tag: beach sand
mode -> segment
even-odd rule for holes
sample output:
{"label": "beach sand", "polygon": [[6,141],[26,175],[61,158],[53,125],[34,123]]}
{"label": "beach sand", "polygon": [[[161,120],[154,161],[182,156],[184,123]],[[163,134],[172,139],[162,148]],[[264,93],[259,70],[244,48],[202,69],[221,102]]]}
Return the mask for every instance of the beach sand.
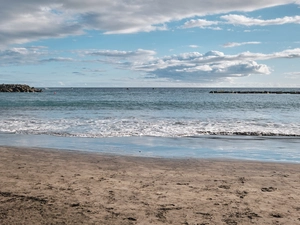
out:
{"label": "beach sand", "polygon": [[71,151],[4,147],[0,147],[0,224],[148,224],[272,224],[300,224],[300,164],[286,164],[231,160],[181,159],[165,159],[104,155]]}

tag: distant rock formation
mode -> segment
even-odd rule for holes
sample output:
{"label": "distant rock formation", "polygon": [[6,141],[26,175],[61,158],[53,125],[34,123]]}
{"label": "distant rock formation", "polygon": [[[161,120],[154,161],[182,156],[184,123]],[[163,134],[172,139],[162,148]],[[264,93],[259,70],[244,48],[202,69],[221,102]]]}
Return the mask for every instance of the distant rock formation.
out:
{"label": "distant rock formation", "polygon": [[33,87],[28,86],[30,85],[14,84],[0,84],[0,92],[42,92],[42,89],[38,89]]}
{"label": "distant rock formation", "polygon": [[300,91],[225,91],[221,90],[219,91],[211,91],[208,93],[219,94],[300,94]]}

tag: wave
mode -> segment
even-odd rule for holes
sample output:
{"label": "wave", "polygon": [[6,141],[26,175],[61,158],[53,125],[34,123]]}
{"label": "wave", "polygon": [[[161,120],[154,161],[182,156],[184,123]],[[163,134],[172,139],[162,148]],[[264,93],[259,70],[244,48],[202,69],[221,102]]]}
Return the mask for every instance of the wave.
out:
{"label": "wave", "polygon": [[235,132],[211,132],[207,131],[209,132],[203,132],[202,134],[206,135],[210,135],[227,136],[277,136],[294,137],[300,137],[300,134],[287,133],[269,132],[255,132],[251,131]]}
{"label": "wave", "polygon": [[63,137],[72,137],[89,138],[93,138],[126,137],[138,137],[142,136],[149,137],[167,137],[176,138],[174,137],[181,138],[187,137],[190,138],[197,138],[201,136],[241,136],[262,137],[300,137],[300,134],[280,133],[272,133],[268,132],[264,133],[260,132],[202,132],[201,134],[195,135],[163,135],[143,134],[139,134],[135,133],[129,134],[122,133],[116,134],[103,134],[77,133],[55,132],[49,132],[29,131],[19,131],[15,132],[2,132],[5,133],[23,134],[28,135],[47,135]]}
{"label": "wave", "polygon": [[194,137],[206,135],[213,136],[277,136],[300,137],[300,125],[296,124],[246,121],[210,121],[188,120],[143,120],[132,117],[124,119],[117,119],[108,117],[104,119],[77,119],[79,118],[66,119],[38,120],[18,119],[0,120],[0,132],[7,133],[45,135],[71,137],[84,137],[91,138],[114,137],[130,137],[141,136],[164,137]]}

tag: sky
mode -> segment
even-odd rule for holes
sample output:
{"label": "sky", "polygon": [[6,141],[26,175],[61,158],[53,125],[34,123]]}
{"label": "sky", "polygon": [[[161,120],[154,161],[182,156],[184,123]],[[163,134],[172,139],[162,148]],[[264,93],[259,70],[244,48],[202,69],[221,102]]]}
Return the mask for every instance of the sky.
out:
{"label": "sky", "polygon": [[58,0],[0,0],[0,83],[15,83],[26,84],[36,87],[300,87],[300,0],[293,1],[287,0],[184,0]]}

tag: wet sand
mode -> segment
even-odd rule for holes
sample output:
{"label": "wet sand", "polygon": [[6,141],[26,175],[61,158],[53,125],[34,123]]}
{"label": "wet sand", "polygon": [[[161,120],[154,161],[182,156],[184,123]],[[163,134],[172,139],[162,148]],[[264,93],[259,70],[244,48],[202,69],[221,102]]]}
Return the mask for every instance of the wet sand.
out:
{"label": "wet sand", "polygon": [[239,224],[300,224],[300,164],[287,164],[244,161],[187,159],[163,159],[105,155],[72,151],[4,147],[0,147],[0,224],[144,224]]}

